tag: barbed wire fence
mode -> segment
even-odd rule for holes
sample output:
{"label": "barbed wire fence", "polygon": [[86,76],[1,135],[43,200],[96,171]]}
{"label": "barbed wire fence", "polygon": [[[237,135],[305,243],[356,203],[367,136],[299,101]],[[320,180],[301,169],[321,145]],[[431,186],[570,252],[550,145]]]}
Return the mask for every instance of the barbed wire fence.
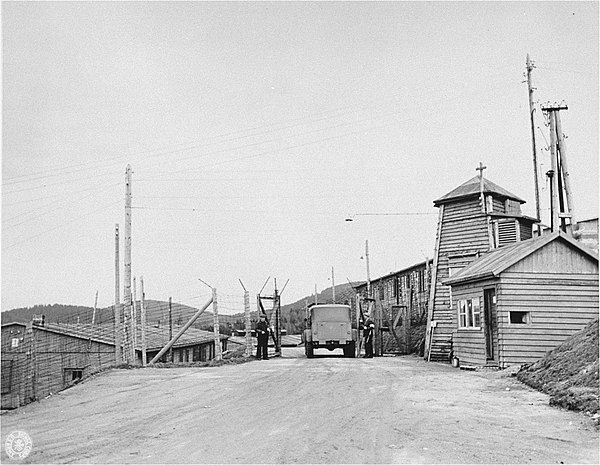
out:
{"label": "barbed wire fence", "polygon": [[[216,291],[214,295],[218,306],[214,305],[212,295],[207,306],[205,293],[178,300],[155,300],[138,297],[132,309],[128,309],[121,303],[121,320],[115,325],[115,305],[101,308],[71,307],[58,312],[56,306],[42,307],[29,323],[17,323],[9,329],[11,335],[2,339],[2,382],[3,404],[7,403],[7,408],[13,408],[49,396],[91,375],[107,368],[123,365],[142,365],[142,332],[146,335],[148,361],[190,322],[191,318],[205,305],[205,311],[184,330],[179,340],[184,348],[177,347],[177,356],[174,361],[172,349],[160,359],[165,362],[202,362],[221,357],[221,349],[226,349],[227,337],[234,335],[236,330],[245,331],[246,327],[244,293],[235,294]],[[116,359],[115,331],[123,331],[121,359]],[[135,358],[128,357],[127,345],[133,343]],[[133,313],[134,325],[127,326],[126,314]],[[243,339],[238,341],[237,347],[244,349]],[[252,322],[256,321],[256,309],[254,308]],[[218,311],[218,321],[214,317],[214,311]],[[143,302],[145,318],[141,315]]]}

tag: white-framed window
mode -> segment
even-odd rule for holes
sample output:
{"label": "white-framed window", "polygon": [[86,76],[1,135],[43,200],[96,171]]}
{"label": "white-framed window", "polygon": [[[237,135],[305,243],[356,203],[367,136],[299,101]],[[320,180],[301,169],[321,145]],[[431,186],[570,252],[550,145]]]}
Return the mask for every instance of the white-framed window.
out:
{"label": "white-framed window", "polygon": [[461,299],[457,301],[458,313],[458,328],[481,328],[481,307],[479,297],[474,299]]}

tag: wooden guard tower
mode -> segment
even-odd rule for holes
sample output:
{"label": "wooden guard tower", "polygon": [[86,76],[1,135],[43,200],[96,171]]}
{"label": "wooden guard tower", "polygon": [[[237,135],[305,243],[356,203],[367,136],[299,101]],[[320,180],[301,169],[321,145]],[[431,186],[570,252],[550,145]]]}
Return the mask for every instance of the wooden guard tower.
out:
{"label": "wooden guard tower", "polygon": [[439,216],[431,279],[425,347],[425,359],[437,361],[447,361],[452,350],[453,312],[451,286],[443,285],[442,281],[472,262],[482,254],[495,248],[532,238],[533,224],[539,220],[521,214],[521,206],[525,201],[483,177],[483,171],[486,167],[481,164],[477,170],[479,174],[440,198],[434,201],[434,205],[439,208]]}

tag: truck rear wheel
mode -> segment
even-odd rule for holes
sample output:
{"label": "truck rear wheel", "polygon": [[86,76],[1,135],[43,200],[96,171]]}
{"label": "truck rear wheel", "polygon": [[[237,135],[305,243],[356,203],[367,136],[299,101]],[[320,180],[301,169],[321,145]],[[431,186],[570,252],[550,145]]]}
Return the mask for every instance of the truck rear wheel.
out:
{"label": "truck rear wheel", "polygon": [[343,350],[344,350],[344,357],[349,358],[355,358],[356,354],[355,346],[355,342],[353,341],[345,346]]}
{"label": "truck rear wheel", "polygon": [[313,358],[314,352],[312,344],[312,342],[305,342],[305,353],[307,358]]}

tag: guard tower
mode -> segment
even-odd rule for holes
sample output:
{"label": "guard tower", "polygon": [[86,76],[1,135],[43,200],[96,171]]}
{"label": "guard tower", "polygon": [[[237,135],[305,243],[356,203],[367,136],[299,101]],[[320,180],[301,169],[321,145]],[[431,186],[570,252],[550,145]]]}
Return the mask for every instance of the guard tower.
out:
{"label": "guard tower", "polygon": [[539,220],[522,215],[521,206],[525,201],[482,176],[485,168],[480,162],[479,174],[440,198],[434,201],[434,205],[439,208],[439,216],[432,272],[425,346],[425,356],[428,360],[447,361],[450,354],[453,325],[452,313],[453,309],[451,290],[450,286],[442,285],[442,281],[469,264],[482,254],[492,249],[531,238],[533,226]]}

